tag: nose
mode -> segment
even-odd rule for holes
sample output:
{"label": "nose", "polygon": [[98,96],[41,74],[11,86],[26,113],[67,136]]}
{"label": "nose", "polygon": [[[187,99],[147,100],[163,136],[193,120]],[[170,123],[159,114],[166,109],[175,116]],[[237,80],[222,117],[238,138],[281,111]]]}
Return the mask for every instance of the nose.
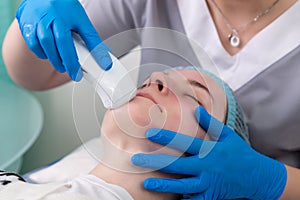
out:
{"label": "nose", "polygon": [[167,82],[165,76],[165,74],[161,72],[154,72],[150,77],[148,81],[149,82],[146,82],[144,86],[147,87],[153,86],[155,89],[157,91],[162,94],[167,94],[168,92]]}

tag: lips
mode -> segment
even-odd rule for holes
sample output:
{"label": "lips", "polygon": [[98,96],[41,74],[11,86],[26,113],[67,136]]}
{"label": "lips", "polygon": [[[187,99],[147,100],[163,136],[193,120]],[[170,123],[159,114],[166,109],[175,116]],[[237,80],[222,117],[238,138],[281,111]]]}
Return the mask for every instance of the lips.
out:
{"label": "lips", "polygon": [[159,109],[161,113],[164,113],[163,109],[156,101],[150,94],[146,93],[138,92],[136,96],[141,97],[148,99],[154,103]]}
{"label": "lips", "polygon": [[135,96],[138,96],[149,99],[150,100],[155,104],[158,104],[155,100],[150,94],[146,93],[140,93],[142,92],[136,94],[138,95]]}

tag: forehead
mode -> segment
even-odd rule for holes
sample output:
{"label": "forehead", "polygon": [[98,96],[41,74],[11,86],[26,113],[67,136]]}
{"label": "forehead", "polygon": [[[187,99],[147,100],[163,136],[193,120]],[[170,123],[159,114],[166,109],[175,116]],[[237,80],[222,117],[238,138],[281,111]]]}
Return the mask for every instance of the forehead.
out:
{"label": "forehead", "polygon": [[177,76],[181,76],[184,79],[194,80],[201,83],[205,83],[205,81],[204,74],[201,73],[197,71],[193,70],[173,70],[175,71],[171,71],[168,73],[173,73],[179,75]]}
{"label": "forehead", "polygon": [[218,119],[223,122],[225,122],[226,115],[227,111],[227,99],[224,90],[221,85],[220,85],[213,79],[207,75],[203,73],[193,70],[176,70],[172,71],[169,71],[169,73],[174,73],[181,77],[183,78],[181,79],[186,79],[196,81],[198,82],[208,89],[209,93],[212,98],[212,104],[211,113],[209,113]]}

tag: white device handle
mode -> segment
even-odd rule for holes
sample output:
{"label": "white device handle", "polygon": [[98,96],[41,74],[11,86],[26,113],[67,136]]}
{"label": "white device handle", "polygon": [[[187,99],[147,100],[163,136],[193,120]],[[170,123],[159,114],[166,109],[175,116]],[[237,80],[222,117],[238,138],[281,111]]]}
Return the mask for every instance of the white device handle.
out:
{"label": "white device handle", "polygon": [[115,108],[120,106],[128,102],[135,96],[137,88],[128,71],[121,63],[116,57],[109,53],[112,61],[112,67],[110,70],[106,71],[101,68],[95,60],[89,51],[84,43],[79,37],[73,36],[75,46],[78,56],[83,72],[83,76],[95,89],[102,101],[104,106],[108,109]]}

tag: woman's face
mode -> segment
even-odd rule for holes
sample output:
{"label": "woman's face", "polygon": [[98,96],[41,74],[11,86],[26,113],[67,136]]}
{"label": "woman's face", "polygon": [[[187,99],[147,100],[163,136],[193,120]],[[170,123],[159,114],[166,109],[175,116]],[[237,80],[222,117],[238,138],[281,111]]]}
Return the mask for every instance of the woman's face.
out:
{"label": "woman's face", "polygon": [[[119,143],[122,137],[132,141],[134,145],[129,148],[134,151],[134,146],[142,145],[144,147],[138,147],[139,151],[153,152],[157,149],[157,145],[148,141],[145,137],[146,131],[150,128],[154,128],[165,129],[189,135],[195,137],[204,138],[205,132],[199,126],[194,114],[196,107],[200,105],[204,107],[208,112],[221,121],[225,120],[227,105],[226,98],[223,90],[216,82],[207,76],[196,71],[190,70],[176,70],[167,72],[156,72],[151,75],[138,90],[136,96],[128,103],[116,109],[107,111],[102,126],[102,134],[113,143]],[[123,132],[124,136],[115,135],[113,130],[118,130]]]}

